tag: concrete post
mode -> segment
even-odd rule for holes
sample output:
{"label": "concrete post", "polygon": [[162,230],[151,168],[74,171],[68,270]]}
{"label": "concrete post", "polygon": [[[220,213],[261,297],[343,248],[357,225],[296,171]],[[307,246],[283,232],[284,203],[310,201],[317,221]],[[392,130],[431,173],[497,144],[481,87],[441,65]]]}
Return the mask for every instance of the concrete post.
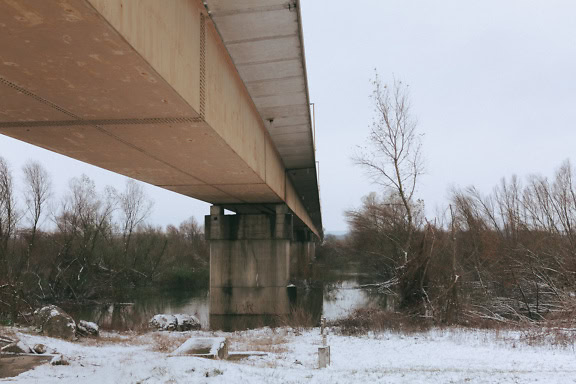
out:
{"label": "concrete post", "polygon": [[326,368],[329,364],[330,366],[330,346],[324,346],[318,348],[318,354],[319,368]]}
{"label": "concrete post", "polygon": [[211,207],[210,215],[205,217],[205,232],[210,244],[210,315],[276,315],[289,313],[290,307],[287,290],[290,274],[290,248],[292,237],[292,216],[285,204],[278,204],[273,214],[247,214],[225,215],[223,209],[217,206]]}

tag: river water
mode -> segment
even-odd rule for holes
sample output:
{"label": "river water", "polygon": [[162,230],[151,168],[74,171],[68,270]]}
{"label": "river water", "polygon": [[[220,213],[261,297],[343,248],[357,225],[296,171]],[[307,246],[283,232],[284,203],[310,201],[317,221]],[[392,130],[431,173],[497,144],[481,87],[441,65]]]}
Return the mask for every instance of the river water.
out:
{"label": "river water", "polygon": [[[204,329],[222,329],[222,325],[216,325],[216,320],[210,318],[209,311],[209,293],[207,289],[193,292],[171,292],[143,291],[128,302],[124,302],[93,305],[81,305],[63,306],[76,320],[82,319],[95,322],[103,329],[120,331],[144,329],[153,315],[160,313],[171,314],[183,313],[195,315],[200,321]],[[338,281],[298,292],[298,307],[315,319],[326,317],[328,321],[343,318],[356,309],[371,307],[390,308],[393,304],[393,297],[379,294],[372,288],[362,288],[359,284],[357,275],[348,273],[342,275]],[[224,328],[228,330],[254,327],[243,322],[237,317],[228,317]],[[267,325],[266,321],[260,325]]]}

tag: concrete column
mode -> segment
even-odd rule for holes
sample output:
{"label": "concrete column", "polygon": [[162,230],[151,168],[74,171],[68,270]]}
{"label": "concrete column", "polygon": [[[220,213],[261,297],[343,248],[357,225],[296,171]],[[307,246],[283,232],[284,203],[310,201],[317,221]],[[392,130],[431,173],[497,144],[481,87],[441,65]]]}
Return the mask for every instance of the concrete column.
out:
{"label": "concrete column", "polygon": [[291,256],[290,261],[291,281],[299,281],[309,279],[312,277],[312,264],[315,257],[315,247],[314,234],[308,229],[304,228],[294,229],[294,235],[291,244]]}
{"label": "concrete column", "polygon": [[205,217],[205,232],[210,244],[210,315],[277,315],[289,313],[290,307],[287,291],[290,275],[290,249],[292,237],[292,215],[284,204],[276,205],[275,213],[266,214],[247,214],[225,215],[222,207],[216,206],[211,207],[210,215]]}

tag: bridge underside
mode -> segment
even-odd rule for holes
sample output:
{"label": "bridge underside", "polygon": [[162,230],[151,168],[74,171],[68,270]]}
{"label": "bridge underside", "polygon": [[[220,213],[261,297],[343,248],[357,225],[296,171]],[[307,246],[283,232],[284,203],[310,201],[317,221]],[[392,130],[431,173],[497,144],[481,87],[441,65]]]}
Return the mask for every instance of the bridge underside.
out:
{"label": "bridge underside", "polygon": [[301,223],[320,236],[321,226],[319,215],[313,219],[302,199],[306,186],[295,187],[294,177],[309,177],[310,171],[288,172],[274,142],[206,10],[200,1],[174,0],[167,2],[152,0],[110,2],[104,0],[28,1],[0,0],[0,133],[169,190],[232,209],[265,209],[284,202]]}
{"label": "bridge underside", "polygon": [[[261,7],[267,1],[210,0],[214,14],[211,18],[201,0],[0,0],[0,133],[151,184],[214,204],[205,224],[211,252],[211,312],[215,314],[287,314],[291,309],[287,286],[303,275],[313,253],[313,240],[310,231],[321,237],[321,221],[313,142],[310,121],[299,15],[294,12],[297,2],[274,0],[272,6]],[[265,23],[258,26],[254,23],[266,12]],[[237,215],[224,215],[224,208],[236,211]],[[276,49],[281,41],[286,41],[285,49]],[[213,20],[222,28],[219,32]]]}

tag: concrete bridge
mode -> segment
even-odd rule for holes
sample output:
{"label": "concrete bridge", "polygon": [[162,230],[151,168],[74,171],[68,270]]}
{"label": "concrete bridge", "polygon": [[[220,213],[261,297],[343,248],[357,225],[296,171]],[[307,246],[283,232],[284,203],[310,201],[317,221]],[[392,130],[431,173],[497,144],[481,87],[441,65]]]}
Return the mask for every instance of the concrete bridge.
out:
{"label": "concrete bridge", "polygon": [[[0,133],[151,184],[213,204],[205,226],[211,254],[211,314],[278,314],[290,311],[286,287],[307,264],[314,253],[314,240],[323,236],[316,168],[315,147],[309,103],[299,0],[169,0],[0,0]],[[237,213],[225,216],[224,209]]]}

